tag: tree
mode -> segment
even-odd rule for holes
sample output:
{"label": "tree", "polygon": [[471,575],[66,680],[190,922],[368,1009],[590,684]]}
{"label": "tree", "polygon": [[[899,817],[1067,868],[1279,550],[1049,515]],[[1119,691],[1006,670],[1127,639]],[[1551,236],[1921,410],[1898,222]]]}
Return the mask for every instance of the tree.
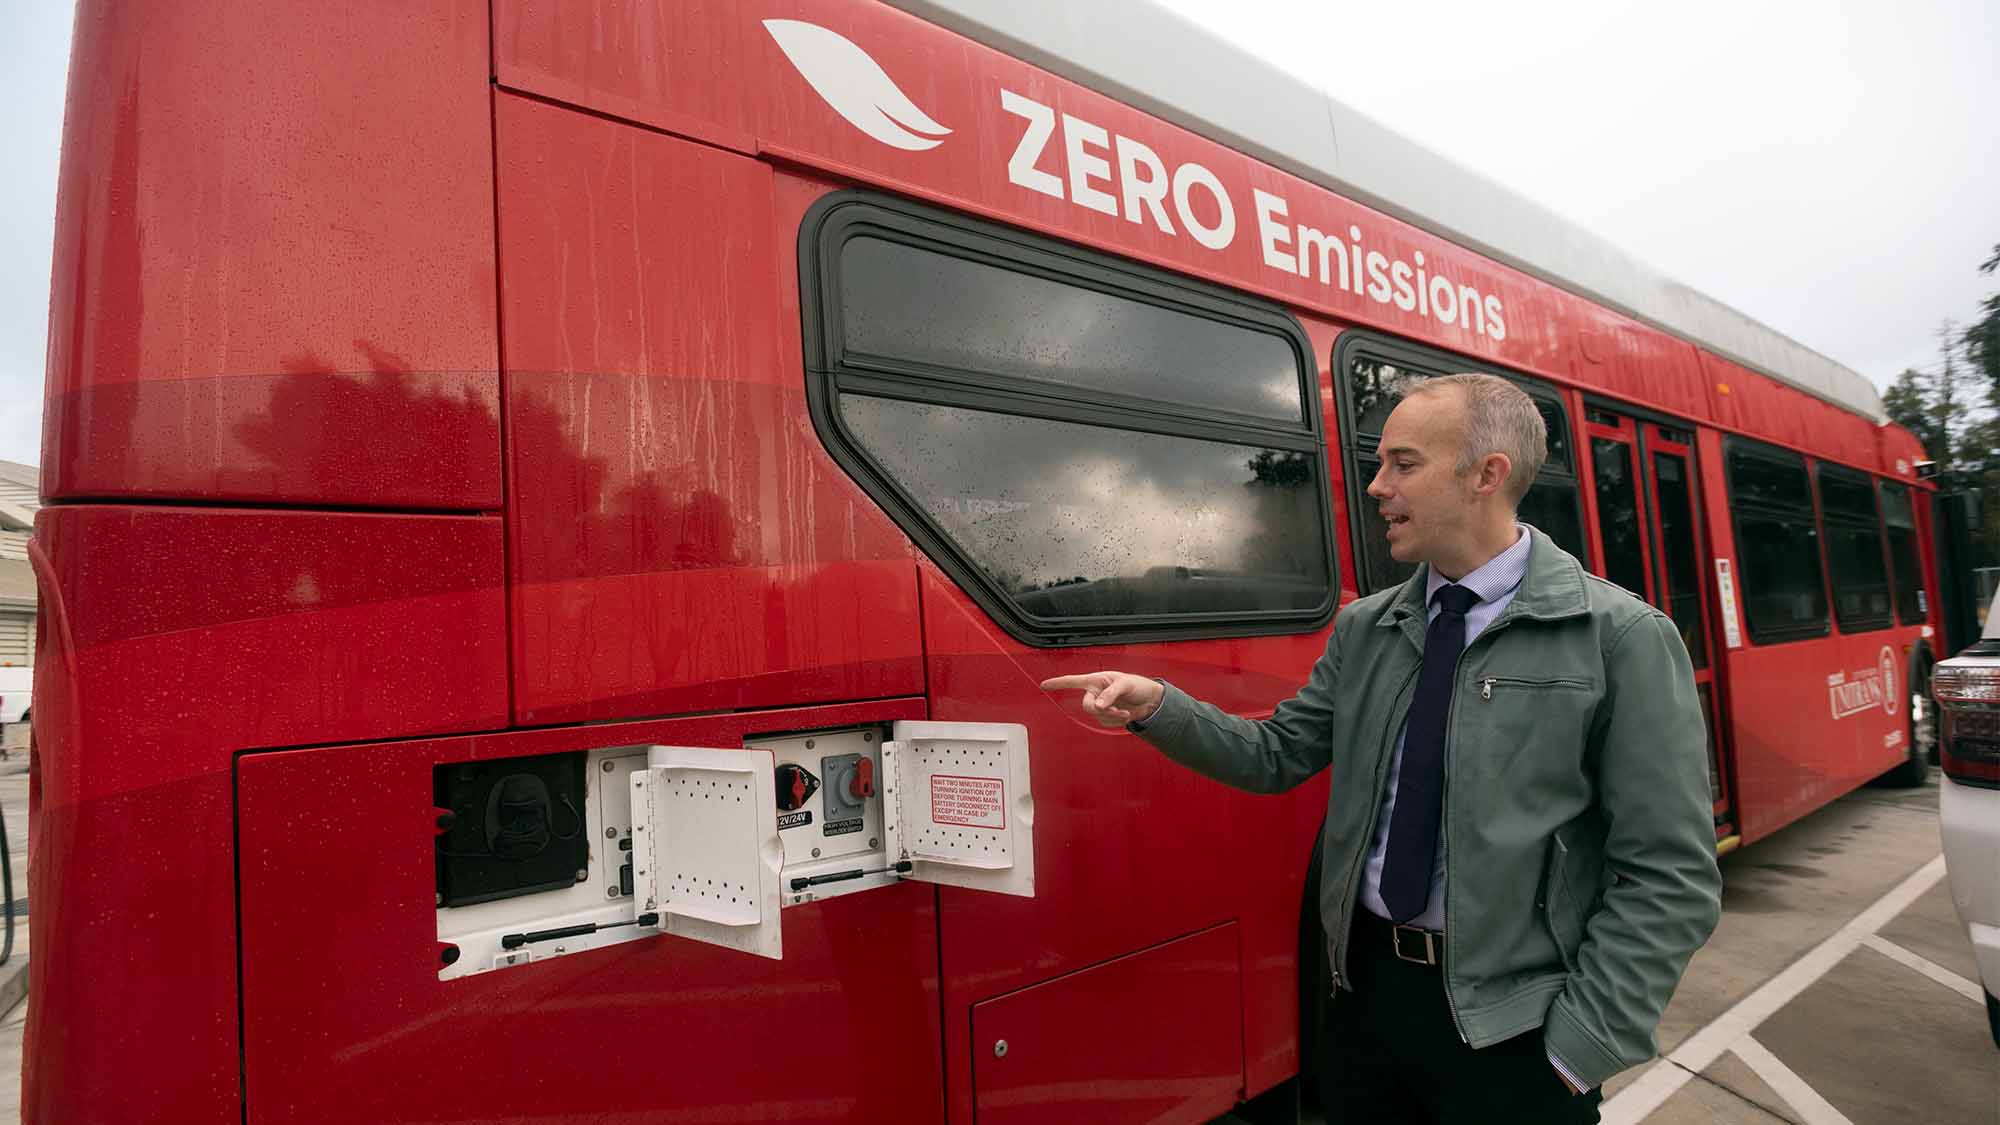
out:
{"label": "tree", "polygon": [[1963,359],[1962,338],[1956,322],[1946,318],[1938,328],[1939,364],[1933,371],[1906,369],[1883,395],[1883,408],[1891,420],[1915,433],[1931,459],[1944,469],[1958,468],[1963,455],[1973,452],[1971,430],[1985,420],[1986,411],[1981,402],[1991,397],[1990,390],[1981,387]]}
{"label": "tree", "polygon": [[[1963,331],[1962,342],[1964,353],[1972,368],[1986,378],[1991,386],[2000,392],[2000,292],[1984,299],[1980,307],[1982,316]],[[1996,244],[1992,255],[1979,267],[1982,274],[1991,275],[2000,270],[2000,244]]]}
{"label": "tree", "polygon": [[1954,467],[1959,435],[1969,422],[1968,413],[1972,398],[1967,392],[1963,375],[1955,361],[1959,342],[1957,324],[1947,317],[1937,331],[1941,364],[1935,376],[1931,398],[1932,432],[1938,445],[1927,447],[1941,466]]}
{"label": "tree", "polygon": [[1942,444],[1936,429],[1936,421],[1928,405],[1927,377],[1916,370],[1906,368],[1883,395],[1884,409],[1890,420],[1915,434],[1926,450],[1935,459]]}
{"label": "tree", "polygon": [[[1883,394],[1883,407],[1890,420],[1911,431],[1942,470],[1950,471],[1952,479],[1978,493],[1981,515],[1974,533],[1974,567],[2000,562],[2000,383],[1980,366],[1986,360],[1976,350],[1972,331],[1963,331],[1949,319],[1939,327],[1939,365],[1929,370],[1906,369]],[[1995,295],[1988,316],[2000,329],[2000,295]],[[1996,257],[1987,265],[2000,270],[2000,248],[1996,248]],[[2000,352],[1983,354],[2000,359]]]}

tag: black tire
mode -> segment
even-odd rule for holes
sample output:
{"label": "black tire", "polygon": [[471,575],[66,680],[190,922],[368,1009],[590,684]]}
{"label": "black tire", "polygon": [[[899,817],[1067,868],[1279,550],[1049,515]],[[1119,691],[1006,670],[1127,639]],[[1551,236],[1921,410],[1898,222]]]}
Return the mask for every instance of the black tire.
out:
{"label": "black tire", "polygon": [[1989,992],[1985,997],[1990,1030],[1996,1049],[2000,1049],[2000,999]]}
{"label": "black tire", "polygon": [[1927,647],[1919,645],[1912,655],[1909,676],[1910,691],[1905,701],[1906,722],[1905,739],[1907,753],[1905,761],[1875,779],[1873,784],[1889,788],[1915,788],[1927,783],[1936,755],[1936,705],[1930,694],[1932,658]]}
{"label": "black tire", "polygon": [[1302,1103],[1312,1107],[1320,1107],[1321,1071],[1326,1061],[1325,1029],[1333,982],[1329,951],[1319,907],[1319,896],[1323,866],[1323,827],[1322,835],[1316,838],[1304,885],[1301,910],[1299,960],[1299,1066]]}

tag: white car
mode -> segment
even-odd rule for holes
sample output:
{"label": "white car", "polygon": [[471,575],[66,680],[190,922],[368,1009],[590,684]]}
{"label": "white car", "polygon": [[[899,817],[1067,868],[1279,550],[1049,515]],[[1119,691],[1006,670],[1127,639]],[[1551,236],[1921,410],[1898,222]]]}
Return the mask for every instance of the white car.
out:
{"label": "white car", "polygon": [[32,668],[19,666],[0,666],[0,724],[21,722],[28,717],[32,700]]}
{"label": "white car", "polygon": [[1996,1048],[2000,1046],[2000,893],[2000,593],[1987,613],[1982,640],[1935,667],[1931,690],[1940,707],[1941,825],[1947,873],[1956,910],[1969,932],[1984,989],[1988,1016]]}

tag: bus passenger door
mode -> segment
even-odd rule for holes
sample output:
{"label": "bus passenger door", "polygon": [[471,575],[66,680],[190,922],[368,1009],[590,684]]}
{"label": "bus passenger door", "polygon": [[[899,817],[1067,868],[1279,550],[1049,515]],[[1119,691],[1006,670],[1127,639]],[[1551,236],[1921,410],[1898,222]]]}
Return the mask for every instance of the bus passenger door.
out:
{"label": "bus passenger door", "polygon": [[1625,415],[1593,405],[1585,411],[1597,505],[1599,541],[1606,577],[1662,610],[1675,623],[1689,654],[1708,732],[1709,775],[1718,840],[1736,834],[1729,777],[1721,759],[1715,677],[1709,630],[1709,590],[1702,578],[1693,431]]}

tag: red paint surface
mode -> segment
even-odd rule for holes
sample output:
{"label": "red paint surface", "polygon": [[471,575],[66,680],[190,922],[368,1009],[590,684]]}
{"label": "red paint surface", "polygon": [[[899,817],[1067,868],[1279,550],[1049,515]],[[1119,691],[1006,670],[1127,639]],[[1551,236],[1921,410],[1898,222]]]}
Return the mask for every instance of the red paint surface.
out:
{"label": "red paint surface", "polygon": [[502,270],[508,403],[516,720],[533,724],[921,693],[915,570],[908,541],[830,459],[806,416],[796,304],[777,295],[795,290],[792,242],[773,221],[772,171],[760,162],[505,95],[499,99]]}
{"label": "red paint surface", "polygon": [[[947,1011],[1232,919],[1243,951],[1242,1024],[1248,1044],[1242,1081],[1254,1094],[1296,1070],[1298,926],[1310,851],[1325,809],[1328,782],[1345,783],[1338,767],[1285,795],[1259,796],[1236,791],[1186,770],[1120,732],[1104,730],[1083,715],[1075,698],[1053,699],[1036,686],[1046,676],[1097,668],[1143,669],[1235,713],[1263,716],[1295,691],[1324,646],[1325,635],[1048,650],[1027,648],[1006,635],[933,568],[926,565],[924,598],[933,719],[990,721],[997,714],[1025,724],[1034,756],[1037,873],[1034,900],[942,888],[940,895]],[[979,1046],[963,1041],[964,1024],[947,1020],[947,1062],[954,1120],[970,1120],[972,1077],[964,1068]]]}
{"label": "red paint surface", "polygon": [[[1833,622],[1826,637],[1757,645],[1749,643],[1740,556],[1724,483],[1726,478],[1722,436],[1708,430],[1697,436],[1706,531],[1714,557],[1731,559],[1742,647],[1727,647],[1718,607],[1710,626],[1720,672],[1718,705],[1724,709],[1725,766],[1732,770],[1738,832],[1747,844],[1793,822],[1891,768],[1906,757],[1905,745],[1884,746],[1884,736],[1907,729],[1907,647],[1921,642],[1921,627],[1901,625],[1846,636]],[[1898,689],[1904,694],[1894,716],[1877,708],[1835,720],[1829,697],[1828,676],[1839,673],[1853,674],[1873,666],[1882,645],[1890,645],[1897,654]],[[1714,561],[1704,561],[1711,593],[1715,592]]]}
{"label": "red paint surface", "polygon": [[44,602],[60,609],[42,628],[35,768],[30,814],[34,943],[49,954],[33,960],[23,1105],[26,1121],[215,1121],[236,1117],[239,1079],[234,850],[229,770],[235,751],[262,745],[372,738],[494,726],[506,721],[499,519],[487,517],[308,513],[156,507],[45,507],[36,519]]}
{"label": "red paint surface", "polygon": [[756,1123],[937,1121],[942,1115],[934,889],[916,882],[783,910],[785,959],[774,962],[670,936],[653,937],[476,976],[440,981],[434,900],[432,770],[436,764],[649,743],[733,748],[753,733],[921,718],[921,699],[859,705],[247,755],[237,764],[243,917],[243,1000],[249,1121],[340,1123],[655,1120]]}
{"label": "red paint surface", "polygon": [[442,509],[495,509],[500,492],[486,6],[474,0],[339,5],[86,0],[78,6],[59,184],[50,320],[42,489],[49,498],[122,496]]}
{"label": "red paint surface", "polygon": [[[1237,1020],[1239,955],[1236,926],[1224,925],[974,1006],[971,1030],[978,1120],[984,1125],[1007,1125],[1065,1121],[1155,1123],[1204,1122],[1228,1110],[1238,1097],[1243,1041]],[[995,1044],[1005,1041],[1005,1054],[996,1053]]]}

